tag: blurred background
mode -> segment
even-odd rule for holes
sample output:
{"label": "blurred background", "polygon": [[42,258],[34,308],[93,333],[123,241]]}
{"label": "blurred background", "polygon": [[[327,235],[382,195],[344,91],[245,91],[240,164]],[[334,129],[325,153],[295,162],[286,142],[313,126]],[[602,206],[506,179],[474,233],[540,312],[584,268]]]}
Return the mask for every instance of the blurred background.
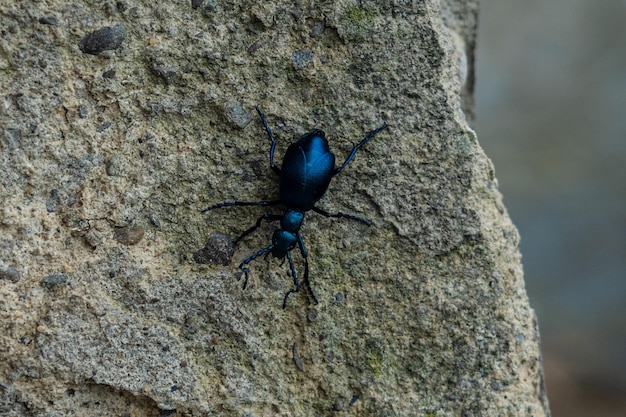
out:
{"label": "blurred background", "polygon": [[481,0],[478,41],[475,127],[480,143],[493,162],[507,208],[522,237],[521,247],[528,295],[539,320],[547,388],[553,417],[626,417],[626,0]]}

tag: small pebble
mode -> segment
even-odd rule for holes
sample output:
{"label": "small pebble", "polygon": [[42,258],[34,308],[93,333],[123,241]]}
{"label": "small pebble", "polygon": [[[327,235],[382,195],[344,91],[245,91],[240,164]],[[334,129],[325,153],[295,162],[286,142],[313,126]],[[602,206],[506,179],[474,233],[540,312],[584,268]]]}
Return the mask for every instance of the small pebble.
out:
{"label": "small pebble", "polygon": [[150,221],[154,227],[161,229],[161,224],[159,219],[153,214],[151,214],[150,217]]}
{"label": "small pebble", "polygon": [[93,55],[96,55],[104,51],[117,49],[120,47],[126,36],[126,31],[123,24],[118,24],[111,27],[104,27],[93,32],[92,32],[80,41],[79,46],[82,52]]}
{"label": "small pebble", "polygon": [[20,277],[19,271],[15,268],[10,266],[3,266],[1,267],[0,268],[0,279],[9,280],[7,281],[15,282],[19,281]]}
{"label": "small pebble", "polygon": [[116,228],[114,234],[117,241],[125,245],[134,245],[138,243],[142,239],[144,235],[144,230],[142,227],[134,225],[135,226],[128,226],[120,228]]}
{"label": "small pebble", "polygon": [[51,15],[49,16],[45,16],[38,19],[39,23],[44,24],[56,26],[58,25],[58,21],[56,17]]}
{"label": "small pebble", "polygon": [[40,285],[45,288],[49,289],[53,289],[59,285],[62,284],[66,283],[68,279],[68,276],[64,274],[54,274],[46,277],[42,280],[40,281]]}
{"label": "small pebble", "polygon": [[302,69],[308,66],[313,60],[314,54],[311,50],[301,50],[292,52],[292,62],[295,69]]}
{"label": "small pebble", "polygon": [[292,349],[293,359],[295,364],[299,370],[303,371],[304,369],[302,361],[297,351],[297,345],[298,344],[294,343]]}
{"label": "small pebble", "polygon": [[206,244],[205,247],[194,253],[193,257],[196,262],[202,264],[220,264],[225,266],[228,265],[234,253],[234,246],[230,237],[224,233],[215,232],[210,235]]}
{"label": "small pebble", "polygon": [[104,78],[111,79],[115,78],[116,72],[116,70],[115,69],[111,69],[106,71],[102,74],[103,79]]}

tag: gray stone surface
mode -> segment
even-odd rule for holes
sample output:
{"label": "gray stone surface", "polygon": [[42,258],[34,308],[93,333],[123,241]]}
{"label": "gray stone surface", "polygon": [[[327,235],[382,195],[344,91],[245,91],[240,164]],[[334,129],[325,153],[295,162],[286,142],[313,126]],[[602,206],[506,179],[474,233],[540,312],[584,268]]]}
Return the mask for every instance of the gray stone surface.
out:
{"label": "gray stone surface", "polygon": [[[0,164],[0,266],[8,278],[0,280],[0,411],[4,415],[216,415],[539,416],[549,415],[543,385],[536,320],[526,298],[516,232],[503,207],[491,166],[465,119],[471,112],[476,3],[471,1],[387,3],[369,2],[200,2],[159,3],[131,1],[86,3],[47,2],[0,3]],[[321,302],[310,306],[305,294],[294,294],[283,311],[281,298],[291,286],[286,267],[275,260],[253,262],[249,287],[242,292],[235,265],[270,241],[269,226],[242,241],[228,266],[195,263],[194,255],[215,231],[235,236],[253,224],[261,208],[222,209],[201,216],[200,209],[223,200],[277,198],[276,180],[266,161],[269,143],[253,111],[257,103],[263,108],[278,140],[277,156],[283,153],[289,143],[312,127],[324,128],[340,161],[367,132],[386,121],[390,128],[367,145],[333,183],[319,205],[329,211],[354,213],[372,219],[373,227],[309,214],[302,230],[310,255],[312,284]],[[83,54],[78,45],[90,32],[123,23],[125,37],[119,48],[96,55]],[[62,285],[40,286],[50,276],[66,276]],[[120,240],[119,229],[134,231]]]}

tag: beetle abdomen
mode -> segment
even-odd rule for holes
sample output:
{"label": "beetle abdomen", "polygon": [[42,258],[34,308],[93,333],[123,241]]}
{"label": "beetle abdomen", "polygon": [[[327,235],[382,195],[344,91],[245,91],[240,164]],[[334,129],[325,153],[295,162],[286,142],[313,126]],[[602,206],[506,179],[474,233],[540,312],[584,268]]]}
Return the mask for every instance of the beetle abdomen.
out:
{"label": "beetle abdomen", "polygon": [[335,163],[335,157],[329,149],[328,143],[324,136],[324,132],[320,130],[314,130],[301,137],[297,142],[289,146],[283,160],[280,184],[281,201],[287,206],[306,211],[311,210],[315,203],[325,192],[330,182]]}

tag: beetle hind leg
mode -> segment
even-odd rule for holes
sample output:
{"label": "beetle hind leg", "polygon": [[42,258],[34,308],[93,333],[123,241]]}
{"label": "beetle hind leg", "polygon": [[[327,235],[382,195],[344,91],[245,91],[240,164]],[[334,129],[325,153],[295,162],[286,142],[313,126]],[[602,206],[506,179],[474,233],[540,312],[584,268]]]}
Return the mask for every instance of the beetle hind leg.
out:
{"label": "beetle hind leg", "polygon": [[270,128],[267,123],[265,116],[262,112],[259,106],[256,106],[256,110],[260,118],[268,136],[271,141],[270,154],[269,153],[270,161],[270,167],[279,177],[281,173],[281,169],[277,167],[274,163],[274,155],[277,142],[276,141]]}
{"label": "beetle hind leg", "polygon": [[339,212],[337,213],[330,213],[316,207],[313,207],[313,211],[326,217],[331,218],[345,218],[358,221],[368,226],[371,226],[371,222],[369,220],[356,216]]}
{"label": "beetle hind leg", "polygon": [[207,212],[215,209],[227,207],[244,206],[266,206],[277,205],[281,204],[281,200],[275,200],[271,201],[246,202],[235,201],[225,202],[214,205],[206,208],[201,211],[203,214]]}
{"label": "beetle hind leg", "polygon": [[354,146],[350,154],[343,164],[339,167],[334,170],[333,175],[339,174],[352,160],[361,146],[365,144],[383,130],[387,128],[387,123],[382,123],[384,124],[373,131],[362,140],[358,144]]}

